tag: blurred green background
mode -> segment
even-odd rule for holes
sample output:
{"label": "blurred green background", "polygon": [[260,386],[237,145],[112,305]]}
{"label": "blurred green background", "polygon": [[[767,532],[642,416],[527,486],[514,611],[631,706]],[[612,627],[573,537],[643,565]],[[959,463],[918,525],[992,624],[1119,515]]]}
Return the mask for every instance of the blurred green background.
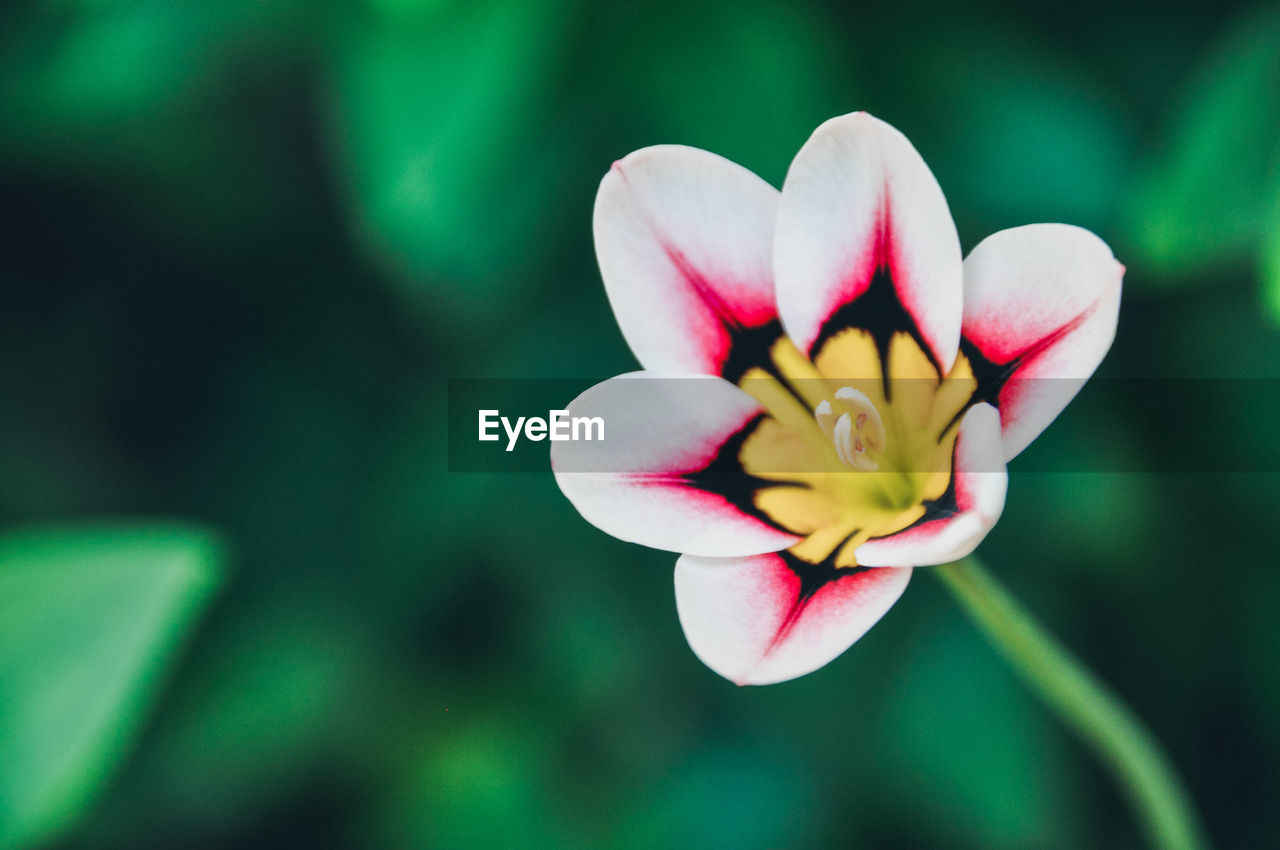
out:
{"label": "blurred green background", "polygon": [[[684,644],[671,595],[672,555],[615,542],[580,519],[547,475],[449,473],[444,462],[447,378],[603,378],[635,367],[608,309],[594,264],[589,222],[596,184],[613,160],[647,143],[680,142],[716,150],[779,185],[792,155],[821,120],[859,108],[890,121],[913,139],[946,190],[966,250],[998,228],[1055,219],[1095,229],[1129,268],[1118,337],[1103,376],[1280,379],[1280,6],[1123,0],[862,4],[642,0],[616,5],[569,0],[169,0],[10,0],[0,6],[0,447],[0,846],[80,848],[656,846],[929,848],[1138,847],[1139,835],[1106,774],[1023,689],[926,574],[867,638],[822,671],[785,685],[739,690],[705,669]],[[1270,847],[1280,832],[1280,585],[1276,474],[1019,473],[1015,462],[1007,512],[981,551],[992,568],[1152,726],[1181,771],[1221,847]],[[1084,430],[1090,469],[1176,447],[1195,456],[1243,444],[1280,463],[1276,410],[1263,408],[1206,429],[1213,382],[1171,422],[1130,403],[1122,382],[1095,382],[1029,453],[1045,467],[1069,469]]]}

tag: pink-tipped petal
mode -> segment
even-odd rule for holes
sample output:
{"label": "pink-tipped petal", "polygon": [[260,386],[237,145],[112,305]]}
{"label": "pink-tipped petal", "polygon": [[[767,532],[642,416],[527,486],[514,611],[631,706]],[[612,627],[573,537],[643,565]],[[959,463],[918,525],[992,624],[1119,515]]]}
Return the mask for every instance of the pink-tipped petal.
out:
{"label": "pink-tipped petal", "polygon": [[660,377],[642,371],[617,377],[591,387],[568,406],[568,417],[603,421],[604,440],[564,440],[551,443],[551,462],[559,487],[587,521],[619,539],[669,551],[726,557],[775,551],[793,544],[800,538],[778,527],[754,506],[753,480],[738,466],[734,447],[763,420],[763,410],[755,400],[723,379],[707,376]]}
{"label": "pink-tipped petal", "polygon": [[596,199],[594,225],[596,251],[607,294],[624,337],[643,366],[650,372],[724,374],[736,342],[762,350],[747,353],[747,359],[762,359],[765,349],[778,335],[774,292],[772,240],[779,192],[751,172],[714,154],[684,146],[657,146],[636,151],[615,164],[603,180]]}
{"label": "pink-tipped petal", "polygon": [[738,685],[778,683],[812,672],[838,656],[871,628],[901,595],[910,577],[911,569],[875,569],[823,568],[797,561],[786,552],[733,559],[707,558],[685,555],[678,560],[675,571],[675,592],[680,623],[693,651],[709,668]]}
{"label": "pink-tipped petal", "polygon": [[858,563],[869,566],[922,566],[942,564],[965,557],[973,551],[995,524],[1003,510],[1008,483],[1001,432],[1000,414],[989,403],[979,403],[972,407],[961,422],[954,453],[952,486],[919,522],[896,534],[864,543],[854,552]]}
{"label": "pink-tipped petal", "polygon": [[844,327],[855,326],[878,332],[917,331],[944,373],[950,370],[958,351],[962,302],[961,251],[955,227],[941,189],[920,155],[899,131],[863,112],[829,120],[818,128],[794,160],[783,187],[778,216],[775,250],[779,314],[789,336],[805,353],[815,354],[815,344]]}
{"label": "pink-tipped petal", "polygon": [[963,330],[966,349],[974,353],[975,374],[993,384],[985,393],[1000,409],[1006,460],[1016,456],[1055,419],[1097,367],[1112,344],[1116,328],[1124,269],[1104,242],[1087,230],[1062,224],[1037,224],[1000,231],[981,242],[965,260]]}

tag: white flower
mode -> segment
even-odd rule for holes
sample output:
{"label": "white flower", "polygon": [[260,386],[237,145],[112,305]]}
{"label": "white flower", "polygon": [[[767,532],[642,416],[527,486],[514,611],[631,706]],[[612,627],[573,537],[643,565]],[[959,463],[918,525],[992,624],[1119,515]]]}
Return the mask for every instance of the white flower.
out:
{"label": "white flower", "polygon": [[913,568],[961,559],[978,545],[1002,512],[1007,486],[1006,465],[1054,419],[1103,358],[1114,336],[1124,269],[1095,235],[1076,227],[1046,223],[1001,231],[983,241],[964,260],[944,196],[923,160],[902,133],[863,112],[826,121],[798,153],[780,193],[746,170],[708,152],[673,145],[642,149],[617,162],[599,187],[594,236],[605,287],[620,328],[645,371],[611,379],[588,390],[570,405],[572,415],[604,416],[611,430],[607,444],[553,443],[552,462],[561,490],[590,523],[624,540],[679,553],[674,585],[681,624],[695,653],[712,669],[740,685],[791,679],[825,665],[865,633],[903,593]]}

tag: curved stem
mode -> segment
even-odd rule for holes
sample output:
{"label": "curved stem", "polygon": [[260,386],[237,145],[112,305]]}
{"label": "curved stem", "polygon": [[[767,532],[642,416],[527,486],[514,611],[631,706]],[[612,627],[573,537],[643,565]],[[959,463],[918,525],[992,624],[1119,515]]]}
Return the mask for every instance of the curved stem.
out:
{"label": "curved stem", "polygon": [[1125,791],[1146,832],[1152,846],[1164,850],[1198,850],[1208,845],[1186,792],[1156,742],[1125,705],[1098,680],[1077,659],[1035,621],[976,559],[972,558],[928,570],[938,575],[972,620],[1046,704],[1099,755]]}

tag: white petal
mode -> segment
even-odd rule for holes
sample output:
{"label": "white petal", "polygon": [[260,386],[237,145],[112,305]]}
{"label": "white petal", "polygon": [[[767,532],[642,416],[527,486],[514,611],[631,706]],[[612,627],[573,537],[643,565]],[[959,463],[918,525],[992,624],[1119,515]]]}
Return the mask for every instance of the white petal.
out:
{"label": "white petal", "polygon": [[789,563],[787,552],[734,559],[704,558],[685,555],[678,560],[675,572],[676,601],[680,622],[693,651],[712,670],[738,684],[771,684],[812,672],[838,656],[875,624],[901,595],[910,577],[911,569],[834,569],[825,583],[809,588]]}
{"label": "white petal", "polygon": [[1005,457],[1011,460],[1051,423],[1099,365],[1114,339],[1124,270],[1105,243],[1087,230],[1062,224],[1037,224],[1001,231],[981,242],[963,263],[965,279],[963,333],[967,342],[1000,373],[1008,375],[995,399],[1003,421]]}
{"label": "white petal", "polygon": [[712,153],[681,146],[658,146],[638,150],[616,163],[601,183],[595,204],[594,227],[596,250],[608,297],[624,337],[643,366],[652,372],[721,374],[736,336],[776,321],[771,247],[779,192],[749,171]]}
{"label": "white petal", "polygon": [[[803,351],[813,354],[814,343],[833,331],[832,320],[874,330],[899,323],[903,315],[892,310],[858,309],[858,303],[882,267],[889,270],[895,295],[945,373],[950,370],[958,350],[962,304],[961,253],[957,234],[941,189],[917,151],[899,131],[863,112],[829,120],[818,128],[794,160],[782,190],[775,249],[779,313],[787,333]],[[840,308],[853,303],[847,314]]]}
{"label": "white petal", "polygon": [[[665,550],[719,556],[732,556],[774,551],[792,545],[800,538],[775,526],[754,507],[748,481],[735,456],[722,456],[721,448],[764,415],[757,401],[723,379],[707,376],[661,377],[642,371],[614,378],[591,387],[568,406],[569,418],[602,418],[605,440],[556,441],[551,443],[551,461],[558,485],[586,520],[619,539]],[[721,466],[707,469],[719,456]]]}
{"label": "white petal", "polygon": [[1003,453],[1000,415],[990,404],[978,403],[967,412],[960,425],[954,457],[953,487],[944,498],[940,518],[925,520],[895,535],[866,542],[857,548],[855,556],[859,564],[870,566],[921,566],[942,564],[962,558],[971,553],[995,524],[1003,510],[1008,480]]}

